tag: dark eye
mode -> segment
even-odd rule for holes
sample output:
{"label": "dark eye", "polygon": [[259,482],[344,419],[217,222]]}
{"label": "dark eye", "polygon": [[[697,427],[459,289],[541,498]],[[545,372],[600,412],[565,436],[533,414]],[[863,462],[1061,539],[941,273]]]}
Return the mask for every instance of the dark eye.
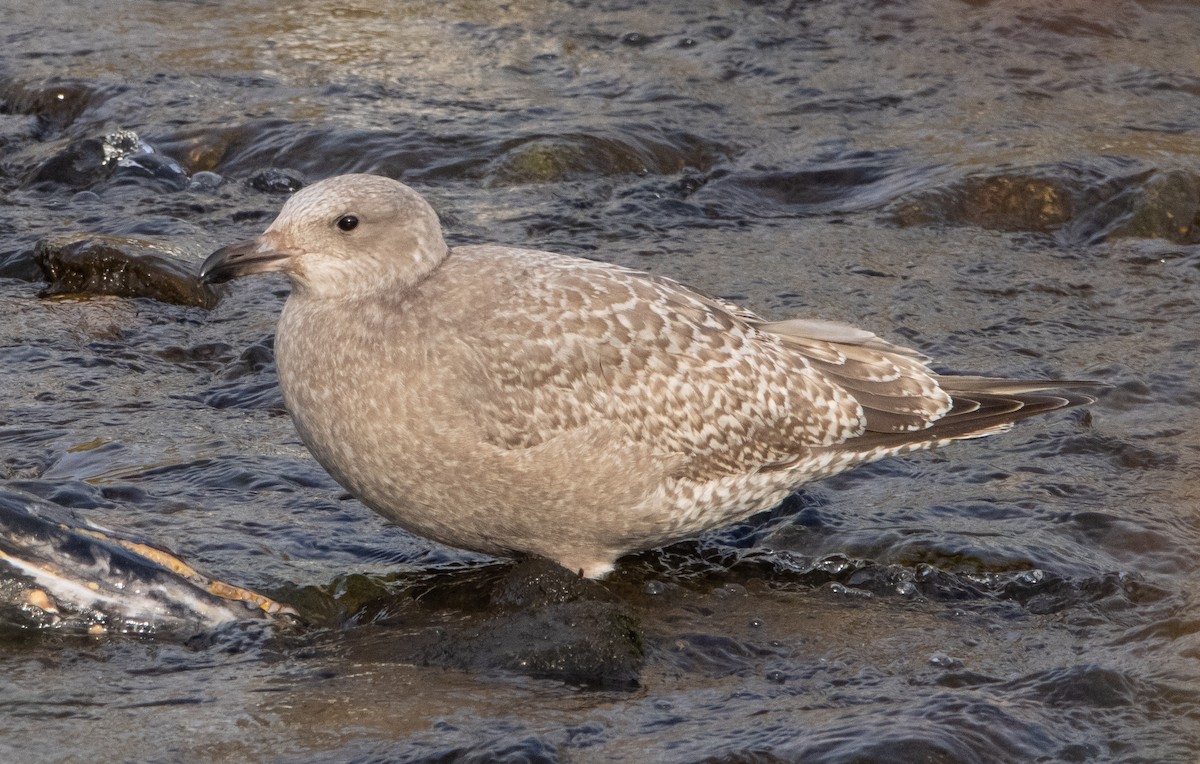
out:
{"label": "dark eye", "polygon": [[337,220],[336,225],[341,231],[348,232],[356,228],[359,222],[358,218],[354,215],[344,215]]}

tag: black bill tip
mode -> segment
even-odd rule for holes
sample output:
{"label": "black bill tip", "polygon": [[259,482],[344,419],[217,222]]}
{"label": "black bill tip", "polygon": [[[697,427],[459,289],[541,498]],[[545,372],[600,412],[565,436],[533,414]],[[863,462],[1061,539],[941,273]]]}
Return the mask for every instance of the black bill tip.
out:
{"label": "black bill tip", "polygon": [[222,248],[212,253],[202,264],[198,277],[201,282],[209,284],[219,284],[242,276],[271,271],[279,270],[288,256],[272,249],[261,241],[256,239],[237,243]]}

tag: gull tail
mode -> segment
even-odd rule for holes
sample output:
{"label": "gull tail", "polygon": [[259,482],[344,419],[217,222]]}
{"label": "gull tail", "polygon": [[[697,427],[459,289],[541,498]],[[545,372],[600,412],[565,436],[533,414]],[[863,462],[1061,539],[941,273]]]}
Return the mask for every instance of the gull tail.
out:
{"label": "gull tail", "polygon": [[868,432],[837,447],[842,451],[862,454],[861,463],[900,454],[940,447],[954,441],[985,437],[1006,431],[1022,419],[1058,410],[1063,410],[1093,403],[1097,399],[1090,393],[1108,386],[1101,383],[1086,381],[1022,380],[968,376],[937,376],[937,384],[950,396],[952,404],[949,411],[926,428],[913,432]]}

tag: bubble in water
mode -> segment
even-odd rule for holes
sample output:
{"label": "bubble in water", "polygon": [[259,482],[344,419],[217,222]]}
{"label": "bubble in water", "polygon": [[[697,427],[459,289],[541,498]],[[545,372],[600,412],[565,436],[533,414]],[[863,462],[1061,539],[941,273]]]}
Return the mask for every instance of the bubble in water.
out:
{"label": "bubble in water", "polygon": [[728,583],[712,591],[715,596],[723,598],[733,596],[745,596],[748,592],[743,585],[735,583]]}
{"label": "bubble in water", "polygon": [[814,570],[818,570],[833,575],[839,575],[845,572],[851,567],[849,560],[841,556],[830,556],[819,561],[813,566]]}
{"label": "bubble in water", "polygon": [[930,665],[940,668],[949,670],[962,668],[964,664],[963,660],[941,652],[935,652],[929,658]]}
{"label": "bubble in water", "polygon": [[871,592],[861,589],[850,587],[836,582],[832,582],[827,585],[827,590],[836,595],[841,596],[861,598],[870,598],[874,596]]}

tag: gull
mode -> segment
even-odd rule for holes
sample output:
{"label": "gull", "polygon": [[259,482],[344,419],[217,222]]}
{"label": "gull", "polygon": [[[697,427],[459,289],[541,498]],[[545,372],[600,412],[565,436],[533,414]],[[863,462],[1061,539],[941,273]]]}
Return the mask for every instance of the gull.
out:
{"label": "gull", "polygon": [[212,284],[255,273],[282,271],[293,285],[279,320],[274,348],[283,398],[301,438],[320,464],[360,501],[408,531],[451,546],[499,556],[529,554],[546,557],[589,578],[604,577],[622,555],[671,543],[735,522],[775,505],[800,485],[871,461],[1001,432],[1025,417],[1093,402],[1089,382],[1011,379],[935,374],[920,353],[848,325],[803,318],[773,321],[670,280],[604,262],[502,245],[447,246],[435,210],[413,189],[387,177],[355,174],[324,179],[292,195],[268,229],[256,239],[222,248],[205,260],[199,277]]}

